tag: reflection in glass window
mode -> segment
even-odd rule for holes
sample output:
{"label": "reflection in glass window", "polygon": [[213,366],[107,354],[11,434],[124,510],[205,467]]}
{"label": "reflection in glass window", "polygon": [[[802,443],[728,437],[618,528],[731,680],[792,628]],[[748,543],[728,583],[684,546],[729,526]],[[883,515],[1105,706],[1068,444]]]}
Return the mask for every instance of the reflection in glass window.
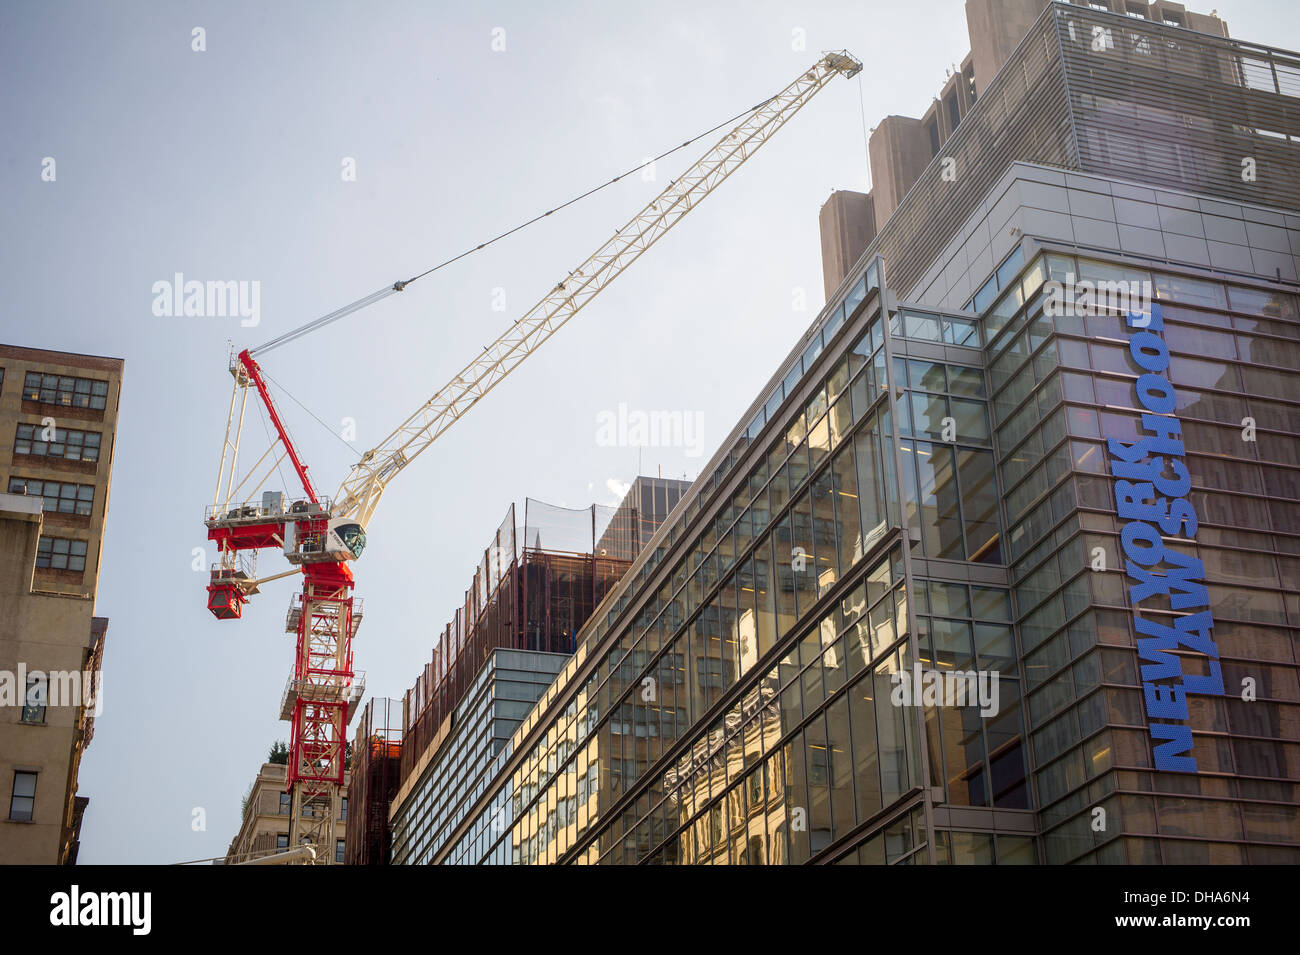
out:
{"label": "reflection in glass window", "polygon": [[1072,435],[1088,438],[1100,438],[1097,416],[1095,409],[1069,406],[1069,430]]}
{"label": "reflection in glass window", "polygon": [[35,567],[79,572],[84,571],[87,548],[87,542],[83,540],[73,540],[43,536],[39,539]]}
{"label": "reflection in glass window", "polygon": [[993,457],[991,452],[963,448],[958,450],[957,457],[966,539],[967,559],[974,562],[1002,563],[997,508],[997,491],[994,476]]}
{"label": "reflection in glass window", "polygon": [[1010,281],[1016,274],[1020,268],[1023,261],[1023,251],[1018,245],[999,266],[995,274],[999,288],[1005,288]]}
{"label": "reflection in glass window", "polygon": [[1201,327],[1168,324],[1165,329],[1164,338],[1170,350],[1204,358],[1220,358],[1233,359],[1237,357],[1232,334]]}
{"label": "reflection in glass window", "polygon": [[68,376],[29,372],[25,374],[23,400],[73,407],[101,410],[105,408],[109,382]]}
{"label": "reflection in glass window", "polygon": [[946,392],[944,364],[916,359],[912,359],[907,363],[910,367],[910,379],[911,387],[925,391],[941,393]]}
{"label": "reflection in glass window", "polygon": [[972,310],[977,313],[983,313],[988,306],[992,301],[997,291],[996,277],[990,277],[988,281],[976,292],[971,301]]}
{"label": "reflection in glass window", "polygon": [[1263,289],[1228,286],[1228,295],[1232,310],[1250,314],[1268,316],[1274,318],[1300,318],[1295,296],[1287,293]]}
{"label": "reflection in glass window", "polygon": [[939,320],[937,316],[908,312],[903,312],[904,322],[904,334],[907,338],[924,341],[940,341],[941,337]]}
{"label": "reflection in glass window", "polygon": [[927,556],[960,560],[964,557],[959,508],[959,497],[953,460],[953,449],[945,445],[927,442],[915,442],[914,446],[919,495],[918,497],[920,524],[924,552]]}
{"label": "reflection in glass window", "polygon": [[952,398],[951,403],[951,413],[955,423],[956,440],[965,443],[987,444],[990,439],[989,425],[984,402]]}
{"label": "reflection in glass window", "polygon": [[[1133,360],[1128,348],[1116,345],[1103,345],[1094,343],[1090,347],[1092,358],[1092,368],[1097,371],[1137,375],[1145,373],[1145,369],[1140,368]],[[1075,362],[1066,360],[1066,350],[1062,341],[1061,354],[1061,363],[1074,366]]]}
{"label": "reflection in glass window", "polygon": [[888,459],[881,451],[879,435],[875,428],[869,427],[859,431],[855,440],[857,483],[862,531],[864,535],[868,534],[885,519],[885,498],[882,471]]}
{"label": "reflection in glass window", "polygon": [[980,369],[954,365],[947,366],[950,393],[972,397],[985,397],[985,386],[983,373]]}
{"label": "reflection in glass window", "polygon": [[972,320],[945,318],[943,332],[945,343],[961,346],[972,347],[979,347],[980,343],[979,332],[979,322]]}
{"label": "reflection in glass window", "polygon": [[866,276],[855,284],[846,297],[844,308],[846,314],[851,315],[856,308],[866,297],[868,290]]}
{"label": "reflection in glass window", "polygon": [[29,495],[43,498],[43,506],[45,513],[75,514],[85,516],[91,515],[94,489],[90,486],[52,481],[44,481],[11,476],[8,487],[9,493]]}
{"label": "reflection in glass window", "polygon": [[1157,297],[1162,300],[1173,300],[1179,302],[1223,309],[1227,309],[1227,298],[1224,287],[1221,283],[1205,281],[1175,274],[1155,273],[1154,284]]}
{"label": "reflection in glass window", "polygon": [[[1084,343],[1069,339],[1057,339],[1059,364],[1070,367],[1085,368],[1090,367],[1087,347]],[[1093,368],[1097,371],[1107,370],[1097,367]],[[1116,370],[1127,371],[1127,366]]]}
{"label": "reflection in glass window", "polygon": [[[940,395],[930,395],[913,391],[910,396],[911,412],[911,433],[921,436],[927,436],[937,439],[941,438],[944,420],[948,415],[948,399]],[[904,431],[909,430],[905,421]]]}
{"label": "reflection in glass window", "polygon": [[1238,392],[1242,390],[1239,373],[1236,366],[1229,363],[1195,359],[1172,355],[1170,361],[1168,374],[1174,385],[1185,385],[1199,389],[1215,389]]}
{"label": "reflection in glass window", "polygon": [[[971,586],[970,591],[972,616],[979,620],[1011,620],[1011,609],[1008,591],[998,588],[993,588],[977,586]],[[1015,652],[1013,646],[1011,652]]]}

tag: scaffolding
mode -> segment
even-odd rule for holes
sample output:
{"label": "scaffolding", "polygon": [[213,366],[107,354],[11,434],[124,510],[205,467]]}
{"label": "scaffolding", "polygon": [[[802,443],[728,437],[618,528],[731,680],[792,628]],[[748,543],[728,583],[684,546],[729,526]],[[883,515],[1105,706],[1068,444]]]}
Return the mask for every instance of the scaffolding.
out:
{"label": "scaffolding", "polygon": [[402,701],[388,698],[372,698],[363,710],[353,744],[346,830],[345,863],[349,865],[385,865],[389,857],[391,833],[388,823],[389,805],[398,788],[402,745]]}
{"label": "scaffolding", "polygon": [[[365,706],[352,746],[345,861],[357,865],[386,865],[391,851],[390,809],[392,800],[435,740],[451,726],[451,716],[494,649],[515,649],[573,654],[583,625],[629,567],[650,535],[668,515],[689,483],[638,477],[620,505],[569,509],[526,498],[522,526],[516,523],[516,508],[511,505],[483,552],[463,602],[438,636],[429,662],[401,700],[373,699]],[[352,605],[354,628],[364,612],[359,598]],[[300,623],[291,604],[289,624]]]}
{"label": "scaffolding", "polygon": [[[403,700],[403,739],[399,780],[404,782],[461,700],[492,650],[501,648],[573,654],[579,630],[609,590],[617,583],[635,556],[632,534],[623,536],[628,545],[611,556],[607,532],[618,508],[597,505],[575,510],[526,499],[523,527],[516,526],[516,510],[513,503],[486,549],[463,602],[439,636],[430,661]],[[597,553],[597,542],[604,538],[606,554]]]}

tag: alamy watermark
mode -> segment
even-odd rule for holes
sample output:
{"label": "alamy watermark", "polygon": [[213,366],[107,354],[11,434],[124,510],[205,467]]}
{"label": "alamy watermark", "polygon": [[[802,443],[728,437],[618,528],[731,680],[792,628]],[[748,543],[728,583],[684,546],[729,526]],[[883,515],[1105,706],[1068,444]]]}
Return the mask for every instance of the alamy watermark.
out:
{"label": "alamy watermark", "polygon": [[1074,273],[1067,273],[1064,282],[1053,279],[1044,284],[1045,300],[1043,306],[1045,316],[1084,317],[1108,313],[1125,315],[1140,314],[1149,322],[1153,297],[1150,280],[1078,280]]}
{"label": "alamy watermark", "polygon": [[681,447],[687,457],[699,457],[703,452],[703,411],[653,411],[629,410],[627,403],[620,403],[616,410],[603,410],[597,414],[596,442],[599,447]]}
{"label": "alamy watermark", "polygon": [[924,670],[918,662],[911,672],[903,670],[890,674],[890,681],[894,686],[891,692],[891,703],[896,707],[924,706],[957,707],[978,706],[982,717],[995,716],[999,710],[999,672],[983,670]]}
{"label": "alamy watermark", "polygon": [[152,292],[154,296],[152,307],[153,314],[158,317],[239,317],[241,327],[256,327],[260,322],[260,280],[201,281],[185,279],[183,273],[177,272],[171,281],[160,280],[153,283]]}
{"label": "alamy watermark", "polygon": [[148,891],[83,891],[74,883],[67,892],[55,892],[50,897],[51,910],[48,918],[51,925],[57,927],[97,926],[129,927],[136,936],[151,934],[152,893]]}
{"label": "alamy watermark", "polygon": [[74,707],[86,706],[92,716],[98,716],[103,709],[102,671],[29,670],[25,663],[20,662],[16,671],[0,670],[0,706],[16,706],[25,708]]}

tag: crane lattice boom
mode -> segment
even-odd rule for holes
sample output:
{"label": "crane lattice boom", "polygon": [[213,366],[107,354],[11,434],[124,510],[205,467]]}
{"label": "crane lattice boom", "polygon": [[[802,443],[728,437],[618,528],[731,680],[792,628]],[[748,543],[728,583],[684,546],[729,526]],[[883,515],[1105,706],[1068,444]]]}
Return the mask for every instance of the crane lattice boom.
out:
{"label": "crane lattice boom", "polygon": [[752,112],[597,250],[388,436],[355,465],[334,498],[333,516],[351,518],[366,526],[388,482],[403,469],[617,277],[762,146],[836,75],[855,76],[862,64],[845,52],[829,53],[789,85]]}

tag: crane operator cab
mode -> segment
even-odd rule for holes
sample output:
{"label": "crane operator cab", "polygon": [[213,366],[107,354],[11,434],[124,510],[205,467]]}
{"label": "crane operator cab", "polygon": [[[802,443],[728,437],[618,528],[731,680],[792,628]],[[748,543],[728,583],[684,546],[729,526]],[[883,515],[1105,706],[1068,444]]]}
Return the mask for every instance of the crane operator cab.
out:
{"label": "crane operator cab", "polygon": [[345,561],[359,558],[366,544],[365,531],[361,524],[348,518],[336,518],[327,520],[303,520],[286,523],[283,549],[287,559],[294,564],[322,561]]}

